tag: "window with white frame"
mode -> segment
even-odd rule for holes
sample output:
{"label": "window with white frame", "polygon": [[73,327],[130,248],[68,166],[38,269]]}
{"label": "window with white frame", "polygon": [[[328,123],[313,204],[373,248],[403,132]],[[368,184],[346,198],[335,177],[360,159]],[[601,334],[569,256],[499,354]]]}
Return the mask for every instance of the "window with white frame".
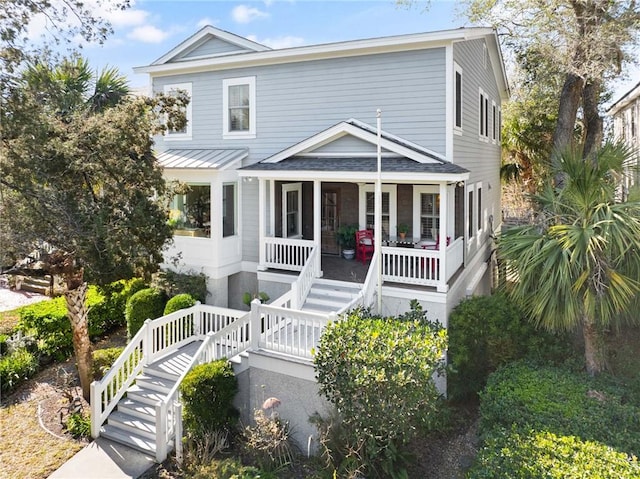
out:
{"label": "window with white frame", "polygon": [[484,228],[482,223],[483,221],[482,206],[483,208],[482,201],[482,185],[480,182],[476,187],[477,195],[476,193],[477,203],[477,218],[476,216],[478,236]]}
{"label": "window with white frame", "polygon": [[492,142],[495,143],[497,139],[497,108],[496,104],[493,100],[492,103]]}
{"label": "window with white frame", "polygon": [[[186,125],[180,130],[168,130],[165,136],[165,140],[189,140],[192,136],[192,102],[190,101],[186,107],[185,111],[186,121]],[[164,93],[167,95],[174,95],[181,91],[186,92],[191,99],[192,97],[192,83],[184,83],[165,85],[164,88]]]}
{"label": "window with white frame", "polygon": [[287,183],[282,185],[282,219],[283,237],[288,238],[302,238],[302,183]]}
{"label": "window with white frame", "polygon": [[255,138],[256,134],[256,77],[244,77],[223,80],[223,138]]}
{"label": "window with white frame", "polygon": [[174,195],[171,204],[169,219],[169,223],[174,229],[174,235],[179,236],[204,237],[210,237],[211,221],[211,186],[208,184],[187,184],[179,194]]}
{"label": "window with white frame", "polygon": [[501,142],[502,120],[502,116],[501,107],[498,107],[498,134],[497,132],[498,138],[498,142]]}
{"label": "window with white frame", "polygon": [[488,141],[489,137],[489,100],[487,96],[482,89],[479,89],[479,133],[480,139],[484,141]]}
{"label": "window with white frame", "polygon": [[460,66],[456,63],[454,63],[454,132],[460,134],[462,131],[462,111],[463,107],[462,84],[462,70]]}
{"label": "window with white frame", "polygon": [[472,186],[470,186],[467,191],[467,231],[469,243],[470,244],[475,235],[475,228],[474,215],[475,211],[474,206],[474,190]]}
{"label": "window with white frame", "polygon": [[437,240],[439,236],[440,222],[440,201],[439,186],[419,186],[415,185],[413,188],[414,220],[414,228],[419,234],[414,233],[414,237]]}
{"label": "window with white frame", "polygon": [[237,206],[236,183],[224,183],[222,189],[222,236],[227,237],[236,235],[237,225]]}
{"label": "window with white frame", "polygon": [[[390,236],[395,236],[397,233],[396,223],[397,219],[397,189],[396,185],[382,185],[382,212],[381,225],[383,238]],[[360,186],[360,209],[359,224],[368,229],[375,229],[375,185],[371,184],[366,184]]]}

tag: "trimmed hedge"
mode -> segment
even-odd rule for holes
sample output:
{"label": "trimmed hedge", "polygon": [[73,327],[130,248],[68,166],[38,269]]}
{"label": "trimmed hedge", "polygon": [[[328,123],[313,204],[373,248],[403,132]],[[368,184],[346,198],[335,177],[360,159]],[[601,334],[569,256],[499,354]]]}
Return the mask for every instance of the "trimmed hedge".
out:
{"label": "trimmed hedge", "polygon": [[170,299],[167,303],[164,310],[164,315],[167,315],[176,311],[194,306],[196,304],[196,300],[190,295],[186,293],[182,293],[175,296]]}
{"label": "trimmed hedge", "polygon": [[179,294],[186,293],[202,303],[206,303],[207,295],[207,276],[202,273],[180,273],[170,270],[163,270],[155,275],[152,286],[162,290],[166,293],[169,298]]}
{"label": "trimmed hedge", "polygon": [[156,288],[146,288],[138,291],[129,298],[126,304],[125,314],[127,322],[127,333],[129,339],[133,338],[138,331],[147,319],[155,319],[163,315],[166,300],[166,296],[164,292]]}
{"label": "trimmed hedge", "polygon": [[583,440],[600,442],[628,454],[640,455],[640,406],[623,401],[616,387],[602,380],[594,380],[587,376],[550,366],[536,366],[519,361],[496,372],[490,377],[485,390],[481,395],[480,430],[486,433],[497,427],[509,429],[514,425],[522,430],[548,431],[558,435],[579,437]]}
{"label": "trimmed hedge", "polygon": [[495,294],[491,296],[479,296],[463,300],[451,313],[448,325],[449,344],[448,355],[450,370],[448,376],[448,395],[451,400],[462,400],[476,396],[483,388],[490,373],[507,363],[525,357],[555,361],[563,361],[570,349],[565,338],[538,330],[528,321],[522,311],[503,294]]}
{"label": "trimmed hedge", "polygon": [[233,400],[238,389],[237,382],[232,366],[227,360],[219,360],[213,362],[196,366],[186,375],[180,387],[184,406],[184,429],[199,437],[204,432],[230,428],[237,421],[238,413],[232,405]]}
{"label": "trimmed hedge", "polygon": [[[90,334],[92,337],[101,335],[118,328],[126,325],[126,321],[125,312],[127,300],[135,293],[147,287],[146,283],[140,278],[135,278],[128,280],[120,280],[98,288],[105,299],[104,301],[93,306],[89,313],[90,325]],[[91,331],[92,316],[96,317],[93,319],[95,331]]]}
{"label": "trimmed hedge", "polygon": [[574,436],[561,436],[548,432],[537,432],[532,430],[522,433],[497,429],[487,439],[485,445],[480,451],[476,463],[467,475],[467,479],[502,479],[506,478],[533,479],[545,478],[572,479],[594,478],[603,479],[640,479],[640,467],[636,458],[615,450],[605,444],[583,440]]}
{"label": "trimmed hedge", "polygon": [[17,388],[20,384],[34,375],[38,369],[38,360],[36,356],[25,349],[18,349],[12,353],[0,358],[0,391],[4,394],[8,394]]}
{"label": "trimmed hedge", "polygon": [[92,363],[92,374],[94,380],[99,380],[103,377],[120,355],[124,349],[124,347],[112,347],[114,348],[109,348],[94,350],[92,353],[93,362]]}

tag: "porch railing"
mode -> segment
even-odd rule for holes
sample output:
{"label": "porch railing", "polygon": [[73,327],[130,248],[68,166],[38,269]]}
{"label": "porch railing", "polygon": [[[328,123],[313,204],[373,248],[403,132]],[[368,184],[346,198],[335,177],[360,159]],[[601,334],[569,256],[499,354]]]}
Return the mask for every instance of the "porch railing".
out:
{"label": "porch railing", "polygon": [[464,261],[464,242],[462,237],[459,237],[450,244],[446,249],[446,281],[448,281],[456,272],[463,263]]}
{"label": "porch railing", "polygon": [[304,303],[312,286],[314,279],[318,277],[319,273],[317,270],[317,262],[318,248],[314,246],[311,251],[302,270],[297,279],[291,286],[292,295],[292,300],[291,307],[294,309],[300,309]]}
{"label": "porch railing", "polygon": [[428,250],[404,248],[382,247],[382,276],[384,281],[430,286],[437,286],[439,279],[439,268],[441,253],[439,250]]}
{"label": "porch railing", "polygon": [[301,271],[304,267],[314,247],[314,242],[310,240],[293,239],[289,238],[264,237],[264,260],[262,266],[269,268],[296,271]]}
{"label": "porch railing", "polygon": [[370,264],[362,289],[362,306],[366,308],[372,306],[374,301],[374,297],[376,294],[378,261],[380,261],[380,255],[379,251],[375,251],[371,260]]}

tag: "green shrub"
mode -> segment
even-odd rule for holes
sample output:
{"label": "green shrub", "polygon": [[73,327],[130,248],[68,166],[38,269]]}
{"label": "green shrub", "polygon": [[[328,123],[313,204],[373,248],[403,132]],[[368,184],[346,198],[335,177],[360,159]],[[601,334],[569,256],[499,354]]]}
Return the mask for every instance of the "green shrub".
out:
{"label": "green shrub", "polygon": [[530,479],[548,478],[569,479],[597,478],[602,479],[640,479],[640,466],[636,459],[598,442],[585,441],[575,436],[561,436],[548,432],[538,432],[531,430],[522,433],[500,429],[492,433],[479,453],[475,464],[467,475],[468,479],[500,479],[507,478]]}
{"label": "green shrub", "polygon": [[[321,337],[314,359],[320,392],[340,411],[344,429],[347,433],[347,448],[356,453],[367,477],[382,473],[396,477],[402,476],[400,447],[414,436],[418,427],[429,427],[436,421],[439,402],[439,395],[433,381],[433,375],[440,370],[447,341],[446,331],[436,324],[428,322],[420,308],[415,308],[408,317],[423,319],[391,318],[368,317],[368,313],[356,309],[339,321],[328,324]],[[332,464],[338,471],[344,473],[345,464]]]}
{"label": "green shrub", "polygon": [[182,293],[175,296],[170,299],[167,303],[164,310],[164,315],[167,315],[176,311],[194,306],[196,304],[196,300],[193,297],[186,293]]}
{"label": "green shrub", "polygon": [[9,338],[9,336],[4,334],[0,334],[0,356],[6,355],[8,346],[7,347],[7,342]]}
{"label": "green shrub", "polygon": [[127,333],[129,338],[132,339],[147,319],[155,319],[163,315],[166,298],[165,293],[156,288],[146,288],[138,291],[130,297],[126,304],[125,312],[127,323]]}
{"label": "green shrub", "polygon": [[100,302],[94,305],[89,312],[90,336],[95,337],[100,336],[113,330],[126,325],[125,309],[127,300],[136,292],[147,287],[144,281],[138,278],[127,280],[120,280],[98,288],[104,299]]}
{"label": "green shrub", "polygon": [[34,375],[38,369],[38,360],[35,355],[25,349],[18,349],[12,353],[0,358],[0,390],[3,394],[7,394],[13,391],[20,384]]}
{"label": "green shrub", "polygon": [[448,397],[453,400],[463,400],[476,396],[486,383],[488,375],[502,365],[520,358],[534,355],[541,359],[562,360],[569,348],[565,339],[536,329],[526,318],[520,309],[503,294],[496,294],[492,296],[479,296],[464,300],[451,312],[448,325],[449,343],[448,356],[450,367],[448,378]]}
{"label": "green shrub", "polygon": [[99,380],[103,377],[120,355],[124,349],[123,347],[112,347],[114,348],[109,348],[94,350],[92,353],[93,360],[92,365],[92,374],[94,380]]}
{"label": "green shrub", "polygon": [[513,425],[524,430],[531,429],[550,432],[563,436],[577,436],[583,440],[600,442],[629,454],[640,455],[640,407],[622,401],[618,390],[604,379],[594,380],[588,376],[549,366],[537,366],[520,362],[507,366],[491,375],[484,391],[481,395],[480,416],[480,428],[485,434],[496,427],[510,429]]}
{"label": "green shrub", "polygon": [[236,377],[230,363],[226,360],[220,360],[194,367],[185,377],[180,387],[184,406],[184,422],[185,430],[197,436],[204,434],[208,431],[227,429],[234,424],[237,419],[238,414],[232,404],[235,395],[238,389]]}
{"label": "green shrub", "polygon": [[164,291],[169,298],[182,293],[186,293],[202,303],[206,303],[207,295],[207,276],[202,273],[180,273],[170,270],[163,270],[154,276],[153,286]]}
{"label": "green shrub", "polygon": [[91,433],[91,423],[90,418],[80,413],[72,413],[67,417],[66,424],[66,428],[73,437],[77,439],[82,438],[89,438]]}

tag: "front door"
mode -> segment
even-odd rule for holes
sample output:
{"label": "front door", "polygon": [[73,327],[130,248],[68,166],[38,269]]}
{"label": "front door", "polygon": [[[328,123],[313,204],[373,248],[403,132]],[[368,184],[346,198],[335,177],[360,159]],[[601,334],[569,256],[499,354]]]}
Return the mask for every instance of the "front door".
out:
{"label": "front door", "polygon": [[337,190],[322,190],[321,197],[321,252],[324,254],[339,254],[339,249],[336,237],[336,233],[339,223],[339,194]]}

